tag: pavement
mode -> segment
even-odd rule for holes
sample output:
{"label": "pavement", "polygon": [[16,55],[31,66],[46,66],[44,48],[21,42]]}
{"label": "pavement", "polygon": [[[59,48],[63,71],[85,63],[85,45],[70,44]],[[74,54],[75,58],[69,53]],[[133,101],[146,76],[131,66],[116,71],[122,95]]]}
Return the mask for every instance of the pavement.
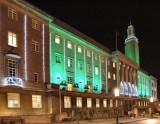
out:
{"label": "pavement", "polygon": [[[109,118],[107,119],[98,119],[86,120],[72,121],[64,121],[60,123],[53,123],[56,124],[117,124],[116,119],[117,118]],[[152,117],[149,115],[144,116],[146,117],[140,116],[133,118],[132,116],[131,118],[125,117],[119,117],[118,119],[118,123],[121,124],[126,124],[130,122],[140,121],[143,120],[149,119]],[[154,116],[154,118],[157,117],[155,118],[160,118],[160,116]]]}

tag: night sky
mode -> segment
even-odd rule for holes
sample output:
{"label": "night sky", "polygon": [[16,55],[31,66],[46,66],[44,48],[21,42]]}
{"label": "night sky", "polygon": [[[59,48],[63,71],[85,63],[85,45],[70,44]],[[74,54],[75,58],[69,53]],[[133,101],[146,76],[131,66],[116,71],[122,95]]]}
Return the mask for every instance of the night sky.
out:
{"label": "night sky", "polygon": [[[139,41],[140,57],[140,67],[151,75],[157,78],[159,83],[160,75],[159,71],[160,63],[160,0],[25,0],[27,1],[43,10],[54,17],[59,19],[69,25],[73,27],[86,35],[99,42],[114,52],[116,47],[115,38],[115,30],[119,31],[118,44],[118,50],[124,53],[124,40],[127,35],[127,27],[130,25],[130,19],[132,24],[135,28],[135,34]],[[160,89],[160,83],[158,89]]]}

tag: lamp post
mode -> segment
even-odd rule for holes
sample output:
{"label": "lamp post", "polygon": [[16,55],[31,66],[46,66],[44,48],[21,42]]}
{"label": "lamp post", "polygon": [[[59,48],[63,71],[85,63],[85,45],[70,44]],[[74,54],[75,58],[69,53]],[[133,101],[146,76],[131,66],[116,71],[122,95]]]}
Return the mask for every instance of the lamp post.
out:
{"label": "lamp post", "polygon": [[[119,89],[117,87],[115,90],[115,97],[118,97],[119,95]],[[116,111],[116,123],[118,124],[119,123],[118,120],[118,108]]]}
{"label": "lamp post", "polygon": [[57,79],[59,83],[59,105],[60,103],[59,110],[61,114],[61,95],[60,82],[60,77],[57,77]]}
{"label": "lamp post", "polygon": [[151,119],[153,117],[152,110],[153,97],[150,97],[151,109]]}

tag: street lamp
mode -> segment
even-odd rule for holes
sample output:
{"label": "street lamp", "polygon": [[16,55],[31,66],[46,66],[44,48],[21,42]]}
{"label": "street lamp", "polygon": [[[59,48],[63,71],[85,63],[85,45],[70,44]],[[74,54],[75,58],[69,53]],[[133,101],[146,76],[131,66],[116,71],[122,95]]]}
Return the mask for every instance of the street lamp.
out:
{"label": "street lamp", "polygon": [[[118,97],[119,95],[119,89],[117,87],[115,90],[115,97]],[[118,120],[118,108],[116,111],[116,123],[118,124],[119,123]]]}
{"label": "street lamp", "polygon": [[151,109],[151,119],[153,117],[152,113],[152,109],[153,97],[150,97]]}
{"label": "street lamp", "polygon": [[60,77],[57,77],[57,79],[59,83],[59,105],[60,103],[59,110],[61,114],[61,95],[60,82]]}

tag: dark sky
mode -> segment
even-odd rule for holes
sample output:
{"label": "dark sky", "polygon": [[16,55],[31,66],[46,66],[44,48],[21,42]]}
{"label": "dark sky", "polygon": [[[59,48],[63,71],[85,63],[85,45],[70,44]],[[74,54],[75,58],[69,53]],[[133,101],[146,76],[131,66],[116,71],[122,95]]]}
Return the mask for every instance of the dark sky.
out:
{"label": "dark sky", "polygon": [[118,38],[118,50],[124,53],[124,40],[126,37],[127,32],[126,30],[131,21],[132,24],[135,28],[136,37],[137,37],[139,41],[140,55],[140,67],[144,70],[158,79],[160,79],[159,66],[160,68],[160,0],[25,0],[40,8],[48,13],[53,16],[57,18],[97,41],[104,45],[108,48],[113,51],[115,50],[115,30],[117,30],[120,34]]}

